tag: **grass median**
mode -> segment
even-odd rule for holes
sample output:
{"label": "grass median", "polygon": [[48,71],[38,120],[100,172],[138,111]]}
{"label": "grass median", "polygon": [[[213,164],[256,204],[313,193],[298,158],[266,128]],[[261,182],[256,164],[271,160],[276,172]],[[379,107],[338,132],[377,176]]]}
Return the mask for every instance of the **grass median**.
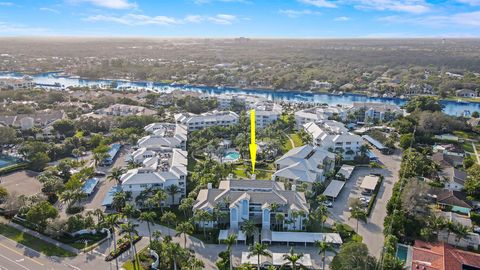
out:
{"label": "grass median", "polygon": [[0,234],[17,242],[25,246],[35,250],[44,254],[48,256],[68,257],[77,255],[69,251],[63,249],[52,244],[18,230],[7,225],[0,223]]}

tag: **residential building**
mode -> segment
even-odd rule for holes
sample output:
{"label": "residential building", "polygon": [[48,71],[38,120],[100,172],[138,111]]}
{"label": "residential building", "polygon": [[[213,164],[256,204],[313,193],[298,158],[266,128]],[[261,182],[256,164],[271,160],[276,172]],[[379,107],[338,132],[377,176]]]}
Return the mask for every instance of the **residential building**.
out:
{"label": "residential building", "polygon": [[357,156],[360,151],[360,148],[363,143],[362,137],[352,133],[345,127],[343,123],[331,120],[323,120],[325,121],[311,122],[304,125],[305,131],[312,136],[314,144],[322,148],[331,152],[341,152],[344,160],[353,160]]}
{"label": "residential building", "polygon": [[165,203],[169,205],[174,204],[178,204],[186,195],[187,162],[188,158],[187,152],[176,148],[159,147],[157,148],[141,148],[133,152],[130,158],[136,162],[141,163],[141,167],[127,171],[121,178],[122,186],[123,191],[132,192],[132,197],[135,198],[143,191],[150,189],[162,189],[168,191],[169,186],[176,185],[180,191],[173,196],[169,195]]}
{"label": "residential building", "polygon": [[[274,181],[256,180],[228,180],[220,182],[218,189],[213,189],[210,183],[207,189],[200,190],[193,208],[194,211],[204,210],[212,213],[215,209],[226,214],[225,221],[219,220],[199,223],[200,226],[213,227],[217,226],[219,222],[225,222],[230,229],[239,229],[244,221],[249,220],[267,230],[273,229],[276,222],[275,216],[278,212],[284,214],[284,219],[279,226],[289,230],[305,230],[305,220],[309,212],[309,206],[306,200],[304,193],[293,190],[286,190],[283,183]],[[275,212],[271,210],[273,204],[278,206]]]}
{"label": "residential building", "polygon": [[439,188],[430,188],[429,195],[434,198],[436,203],[440,209],[445,210],[461,213],[466,215],[470,215],[470,212],[473,208],[473,203],[469,200],[464,192],[452,190],[448,190]]}
{"label": "residential building", "polygon": [[409,96],[428,95],[434,95],[434,90],[432,86],[428,84],[424,83],[422,84],[411,84],[407,87],[406,88],[404,94]]}
{"label": "residential building", "polygon": [[161,123],[153,123],[148,125],[144,128],[147,133],[148,131],[151,135],[146,136],[138,140],[137,144],[141,148],[146,148],[158,146],[161,146],[173,148],[179,148],[186,151],[187,137],[187,128],[184,124]]}
{"label": "residential building", "polygon": [[436,152],[438,153],[434,153],[431,157],[431,159],[442,167],[450,167],[448,166],[454,167],[458,167],[463,165],[464,156],[453,155],[442,152]]}
{"label": "residential building", "polygon": [[247,110],[249,109],[253,109],[255,106],[255,104],[260,103],[267,102],[267,99],[263,97],[250,95],[236,94],[222,94],[217,96],[216,97],[216,98],[218,102],[218,107],[221,109],[229,109],[231,106],[233,102],[240,103],[238,104],[243,104]]}
{"label": "residential building", "polygon": [[7,89],[11,89],[15,90],[20,89],[29,89],[35,87],[36,83],[31,80],[12,78],[1,78],[0,81],[0,88]]}
{"label": "residential building", "polygon": [[[254,105],[253,109],[255,109],[255,113],[256,127],[260,129],[264,128],[273,123],[279,119],[282,113],[282,107],[278,104],[271,102],[266,101],[264,102],[259,102],[255,104]],[[250,114],[250,111],[247,112]]]}
{"label": "residential building", "polygon": [[328,82],[324,81],[325,82],[321,82],[317,80],[312,80],[311,84],[311,88],[314,89],[330,89],[332,86],[332,84]]}
{"label": "residential building", "polygon": [[33,128],[34,126],[42,128],[46,127],[56,121],[66,118],[67,116],[65,112],[60,110],[54,110],[46,109],[48,110],[38,111],[32,114],[3,115],[0,115],[0,124],[6,126],[19,127],[23,130],[27,130]]}
{"label": "residential building", "polygon": [[428,270],[469,270],[480,269],[480,254],[454,248],[454,247],[446,243],[441,242],[437,243],[431,243],[415,240],[415,244],[412,248],[411,256],[413,256],[406,261],[411,261],[411,269]]}
{"label": "residential building", "polygon": [[157,112],[154,110],[149,109],[145,107],[139,106],[130,105],[122,104],[115,104],[106,108],[100,109],[95,111],[95,114],[99,115],[110,116],[131,116],[138,115],[136,116],[145,115],[155,115]]}
{"label": "residential building", "polygon": [[452,167],[445,167],[447,168],[442,168],[442,170],[438,173],[439,177],[445,181],[445,188],[451,190],[456,191],[460,191],[464,188],[465,182],[467,178],[467,173],[463,170]]}
{"label": "residential building", "polygon": [[295,116],[294,114],[297,129],[302,129],[305,124],[311,122],[315,122],[325,120],[332,118],[337,118],[343,121],[347,120],[347,111],[348,107],[332,106],[322,106],[318,107],[310,108],[295,112]]}
{"label": "residential building", "polygon": [[353,105],[349,112],[355,115],[357,122],[372,122],[379,121],[379,122],[392,120],[402,115],[403,115],[403,110],[396,105],[383,103],[376,103],[353,103]]}
{"label": "residential building", "polygon": [[225,126],[234,125],[238,123],[239,117],[235,112],[229,111],[221,111],[213,110],[215,111],[204,113],[199,115],[191,113],[183,113],[175,114],[174,117],[177,124],[183,124],[187,126],[188,131],[193,131],[202,129],[207,127],[218,126]]}
{"label": "residential building", "polygon": [[459,89],[461,90],[456,90],[456,96],[461,97],[469,98],[473,98],[477,97],[477,94],[475,90],[465,89]]}
{"label": "residential building", "polygon": [[273,175],[272,178],[278,181],[287,181],[293,183],[303,183],[303,182],[311,184],[315,182],[323,182],[327,174],[333,170],[335,162],[335,154],[317,146],[305,145],[290,150],[279,159],[275,163],[277,170]]}

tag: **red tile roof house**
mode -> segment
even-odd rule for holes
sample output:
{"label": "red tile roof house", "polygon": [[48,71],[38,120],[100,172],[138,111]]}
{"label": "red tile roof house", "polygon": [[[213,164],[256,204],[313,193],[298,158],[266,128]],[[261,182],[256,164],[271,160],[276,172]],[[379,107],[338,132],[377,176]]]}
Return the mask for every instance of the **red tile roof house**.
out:
{"label": "red tile roof house", "polygon": [[415,244],[412,248],[412,270],[471,270],[480,269],[480,254],[457,249],[445,243],[427,243],[416,239]]}

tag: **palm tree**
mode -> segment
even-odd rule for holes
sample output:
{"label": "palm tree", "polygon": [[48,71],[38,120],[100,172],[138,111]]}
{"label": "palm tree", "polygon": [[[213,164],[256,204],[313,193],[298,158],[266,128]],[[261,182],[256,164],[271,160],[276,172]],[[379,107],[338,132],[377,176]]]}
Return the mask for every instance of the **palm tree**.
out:
{"label": "palm tree", "polygon": [[183,213],[185,218],[187,218],[187,212],[191,212],[190,211],[192,208],[195,201],[193,198],[187,197],[188,198],[184,198],[181,200],[181,204],[179,206],[179,211],[180,209]]}
{"label": "palm tree", "polygon": [[128,198],[127,193],[123,191],[122,191],[115,193],[112,199],[112,204],[111,206],[118,212],[120,212],[123,208],[125,205]]}
{"label": "palm tree", "polygon": [[280,229],[281,227],[283,231],[283,221],[285,220],[285,216],[284,213],[276,213],[275,216],[275,220],[277,224],[277,228]]}
{"label": "palm tree", "polygon": [[351,212],[349,219],[353,218],[356,219],[356,231],[358,234],[358,226],[359,220],[364,221],[366,224],[367,220],[367,213],[363,210],[359,208],[354,207]]}
{"label": "palm tree", "polygon": [[194,220],[201,223],[202,225],[204,236],[205,238],[206,236],[206,227],[205,222],[208,222],[213,220],[213,215],[207,211],[203,210],[197,210],[194,215]]}
{"label": "palm tree", "polygon": [[182,249],[178,243],[167,243],[166,248],[166,253],[168,254],[167,258],[171,258],[171,260],[174,270],[178,269],[177,268],[177,255],[181,253],[182,251]]}
{"label": "palm tree", "polygon": [[175,195],[180,192],[180,188],[176,185],[173,184],[173,185],[168,186],[166,189],[166,190],[172,198],[172,204],[175,204]]}
{"label": "palm tree", "polygon": [[232,247],[237,241],[237,235],[235,234],[231,234],[225,239],[225,243],[227,246],[227,250],[229,254],[229,269],[231,270],[233,269],[232,254]]}
{"label": "palm tree", "polygon": [[184,248],[186,248],[187,234],[192,234],[194,231],[194,226],[189,222],[183,222],[179,224],[178,224],[176,228],[177,233],[176,235],[177,237],[182,235],[183,233],[184,241]]}
{"label": "palm tree", "polygon": [[142,212],[140,215],[139,220],[147,223],[147,226],[149,234],[149,243],[151,247],[152,239],[151,241],[152,237],[151,228],[150,224],[153,224],[155,220],[156,216],[156,213],[154,212]]}
{"label": "palm tree", "polygon": [[247,237],[248,238],[252,237],[254,235],[255,231],[256,228],[254,222],[250,220],[245,220],[244,218],[241,228],[242,231]]}
{"label": "palm tree", "polygon": [[435,215],[430,215],[427,221],[427,226],[431,229],[435,231],[437,238],[439,234],[439,231],[443,229],[447,224],[447,223],[444,217]]}
{"label": "palm tree", "polygon": [[175,214],[176,213],[170,212],[172,211],[168,211],[164,213],[161,218],[161,222],[166,223],[169,228],[168,231],[170,236],[170,229],[171,225],[175,223],[177,218]]}
{"label": "palm tree", "polygon": [[364,144],[362,145],[361,145],[359,149],[360,151],[360,153],[362,157],[366,157],[367,154],[370,149],[370,146],[368,144]]}
{"label": "palm tree", "polygon": [[301,267],[302,265],[298,262],[302,257],[303,259],[304,254],[302,253],[298,253],[300,254],[295,253],[293,247],[292,247],[289,252],[289,253],[283,255],[283,259],[289,262],[285,263],[285,265],[286,265],[290,263],[291,265],[292,270],[296,270],[297,265],[298,263]]}
{"label": "palm tree", "polygon": [[158,189],[160,190],[157,190],[154,196],[155,199],[162,213],[163,213],[163,202],[167,199],[167,195],[163,189]]}
{"label": "palm tree", "polygon": [[326,242],[324,237],[323,241],[316,241],[315,244],[318,247],[319,251],[319,255],[323,256],[322,257],[322,269],[324,270],[325,268],[325,264],[326,252],[329,251],[335,252],[335,250],[331,244]]}
{"label": "palm tree", "polygon": [[198,258],[193,257],[188,261],[186,266],[185,267],[186,270],[200,270],[205,269],[205,265],[202,260],[196,259]]}
{"label": "palm tree", "polygon": [[94,153],[93,156],[94,161],[94,165],[96,168],[98,164],[110,156],[108,155],[110,154],[101,152],[99,153]]}
{"label": "palm tree", "polygon": [[[455,233],[456,246],[458,247],[460,240],[466,238],[469,234],[470,230],[469,227],[466,226],[462,224],[459,223],[455,225],[455,229],[454,233]],[[447,240],[448,242],[448,239]]]}
{"label": "palm tree", "polygon": [[111,181],[116,181],[118,186],[119,185],[121,184],[121,177],[125,172],[125,170],[119,167],[113,167],[107,179]]}
{"label": "palm tree", "polygon": [[134,228],[139,225],[136,225],[131,222],[129,220],[128,222],[120,225],[121,230],[120,233],[121,235],[126,234],[127,234],[130,242],[132,255],[132,260],[134,267],[135,269],[136,267],[136,261],[135,263],[136,255],[136,249],[134,245],[134,236],[136,236],[138,235],[138,231]]}
{"label": "palm tree", "polygon": [[[113,236],[114,250],[118,249],[117,248],[116,237],[115,230],[115,226],[116,228],[119,224],[118,219],[119,219],[119,215],[117,214],[111,214],[107,216],[106,216],[104,220],[104,223],[106,227],[110,229],[111,233],[112,238]],[[115,258],[116,264],[116,269],[118,270],[118,260],[119,259]]]}
{"label": "palm tree", "polygon": [[253,256],[257,256],[257,270],[260,270],[260,257],[262,256],[271,257],[271,255],[267,250],[267,245],[266,245],[262,243],[255,243],[254,245],[249,247],[249,250],[250,254],[248,255],[248,259],[249,258]]}
{"label": "palm tree", "polygon": [[139,162],[137,162],[131,159],[127,161],[127,169],[133,169],[141,167],[143,165]]}

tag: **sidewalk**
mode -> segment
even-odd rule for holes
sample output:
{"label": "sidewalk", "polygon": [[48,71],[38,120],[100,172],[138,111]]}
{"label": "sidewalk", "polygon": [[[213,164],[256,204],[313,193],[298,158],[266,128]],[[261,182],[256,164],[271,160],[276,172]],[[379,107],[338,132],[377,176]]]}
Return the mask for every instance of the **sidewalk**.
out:
{"label": "sidewalk", "polygon": [[5,224],[23,232],[31,235],[44,241],[52,244],[63,249],[71,252],[77,254],[81,253],[80,252],[79,250],[69,245],[65,244],[46,236],[35,231],[24,227],[18,224],[11,222]]}

